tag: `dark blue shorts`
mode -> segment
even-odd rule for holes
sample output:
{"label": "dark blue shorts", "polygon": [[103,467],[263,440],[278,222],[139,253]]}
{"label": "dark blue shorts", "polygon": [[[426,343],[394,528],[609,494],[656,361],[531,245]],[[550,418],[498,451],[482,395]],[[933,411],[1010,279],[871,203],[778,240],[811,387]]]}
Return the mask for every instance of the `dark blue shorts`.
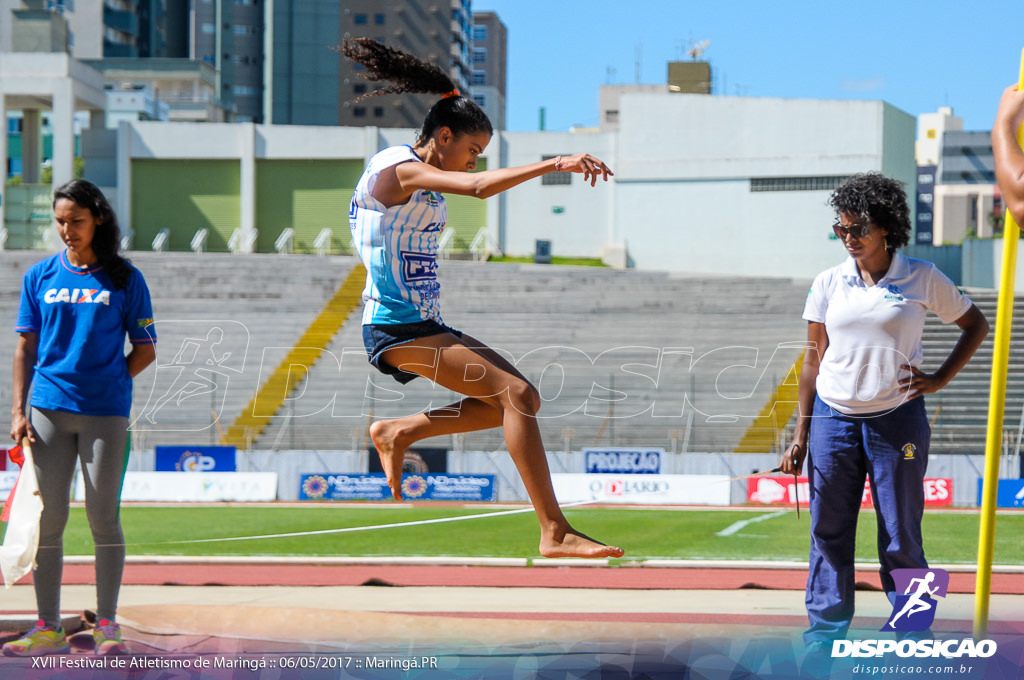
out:
{"label": "dark blue shorts", "polygon": [[364,344],[371,364],[380,372],[391,376],[400,383],[405,384],[418,377],[417,374],[400,370],[381,360],[381,354],[387,349],[408,343],[420,338],[449,333],[461,338],[462,332],[432,320],[406,324],[366,325],[362,327]]}

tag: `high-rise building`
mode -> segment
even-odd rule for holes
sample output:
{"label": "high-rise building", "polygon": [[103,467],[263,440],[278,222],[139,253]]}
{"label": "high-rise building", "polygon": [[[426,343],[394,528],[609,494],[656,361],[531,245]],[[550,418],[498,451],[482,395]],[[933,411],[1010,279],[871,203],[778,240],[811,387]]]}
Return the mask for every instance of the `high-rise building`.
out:
{"label": "high-rise building", "polygon": [[[198,0],[191,3],[190,14],[191,35],[190,39],[192,59],[208,64],[215,70],[217,95],[225,109],[235,113],[234,49],[236,32],[233,28],[235,24],[235,4],[230,0]],[[242,30],[249,28],[243,25]]]}
{"label": "high-rise building", "polygon": [[47,0],[47,5],[54,8],[65,17],[68,23],[69,35],[69,50],[72,56],[79,59],[124,58],[144,58],[176,56],[168,53],[169,46],[165,31],[168,0]]}
{"label": "high-rise building", "polygon": [[485,111],[495,129],[502,130],[506,128],[507,52],[507,29],[496,13],[487,11],[473,13],[470,88],[471,96]]}
{"label": "high-rise building", "polygon": [[[471,9],[469,0],[343,0],[340,21],[341,37],[368,37],[409,52],[447,69],[459,91],[470,92]],[[409,127],[418,128],[438,96],[406,94],[354,101],[376,86],[359,76],[363,68],[342,57],[339,64],[338,109],[337,123],[349,126]]]}
{"label": "high-rise building", "polygon": [[267,25],[264,43],[266,52],[263,67],[263,100],[264,122],[276,124],[338,125],[339,64],[342,57],[331,49],[339,44],[341,7],[352,4],[345,0],[263,0],[266,4]]}

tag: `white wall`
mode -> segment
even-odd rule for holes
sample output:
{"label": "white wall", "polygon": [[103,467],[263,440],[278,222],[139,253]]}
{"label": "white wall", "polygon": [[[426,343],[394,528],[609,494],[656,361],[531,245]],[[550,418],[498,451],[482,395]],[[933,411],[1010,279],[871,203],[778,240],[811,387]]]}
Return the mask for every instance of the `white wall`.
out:
{"label": "white wall", "polygon": [[[615,235],[628,241],[630,255],[637,268],[723,274],[810,277],[846,257],[840,245],[829,237],[833,214],[826,202],[830,191],[750,192],[750,178],[842,176],[885,167],[885,103],[727,97],[696,95],[638,95],[623,96],[621,128],[619,132]],[[901,149],[912,149],[914,119],[907,115]],[[899,177],[913,187],[913,156],[907,158],[908,177]]]}
{"label": "white wall", "polygon": [[[616,191],[616,183],[599,181],[594,188],[579,174],[573,174],[571,185],[544,185],[541,179],[531,180],[507,192],[504,199],[504,251],[510,254],[526,255],[534,253],[536,240],[551,240],[553,256],[579,256],[598,257],[610,238]],[[511,167],[538,162],[545,156],[589,153],[601,159],[615,172],[618,164],[614,149],[614,135],[598,133],[538,132],[522,133],[502,133],[505,150],[504,164]],[[562,213],[553,212],[561,207]]]}

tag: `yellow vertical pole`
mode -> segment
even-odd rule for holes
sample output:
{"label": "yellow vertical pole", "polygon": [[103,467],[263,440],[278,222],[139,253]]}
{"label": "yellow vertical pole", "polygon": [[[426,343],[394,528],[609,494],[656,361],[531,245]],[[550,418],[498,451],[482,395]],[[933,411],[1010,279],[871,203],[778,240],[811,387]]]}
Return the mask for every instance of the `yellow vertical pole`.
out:
{"label": "yellow vertical pole", "polygon": [[[974,628],[973,633],[977,640],[987,635],[995,529],[995,513],[998,479],[998,470],[1003,426],[1011,326],[1013,313],[1017,252],[1020,230],[1009,210],[1004,212],[1003,249],[995,333],[986,442],[984,478],[982,489]],[[1023,49],[1017,89],[1024,89],[1024,51]],[[1024,126],[1016,132],[1018,142],[1024,148]]]}

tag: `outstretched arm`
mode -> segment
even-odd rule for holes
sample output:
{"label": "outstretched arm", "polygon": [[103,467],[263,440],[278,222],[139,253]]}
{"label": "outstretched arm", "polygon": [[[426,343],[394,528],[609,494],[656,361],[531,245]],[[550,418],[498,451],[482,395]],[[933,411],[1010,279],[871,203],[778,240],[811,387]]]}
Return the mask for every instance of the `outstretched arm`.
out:
{"label": "outstretched arm", "polygon": [[997,179],[1006,208],[1013,216],[1019,226],[1024,220],[1024,155],[1017,141],[1017,133],[1024,121],[1024,92],[1016,90],[1018,86],[1014,85],[1005,89],[999,104],[993,129],[991,134]]}
{"label": "outstretched arm", "polygon": [[469,196],[484,199],[495,195],[531,179],[553,172],[572,172],[581,174],[594,186],[599,177],[606,181],[613,173],[604,162],[587,153],[573,156],[562,156],[523,166],[496,169],[473,173],[442,170],[427,163],[402,163],[382,171],[373,192],[375,197],[387,205],[396,205],[406,202],[414,191],[423,190]]}

